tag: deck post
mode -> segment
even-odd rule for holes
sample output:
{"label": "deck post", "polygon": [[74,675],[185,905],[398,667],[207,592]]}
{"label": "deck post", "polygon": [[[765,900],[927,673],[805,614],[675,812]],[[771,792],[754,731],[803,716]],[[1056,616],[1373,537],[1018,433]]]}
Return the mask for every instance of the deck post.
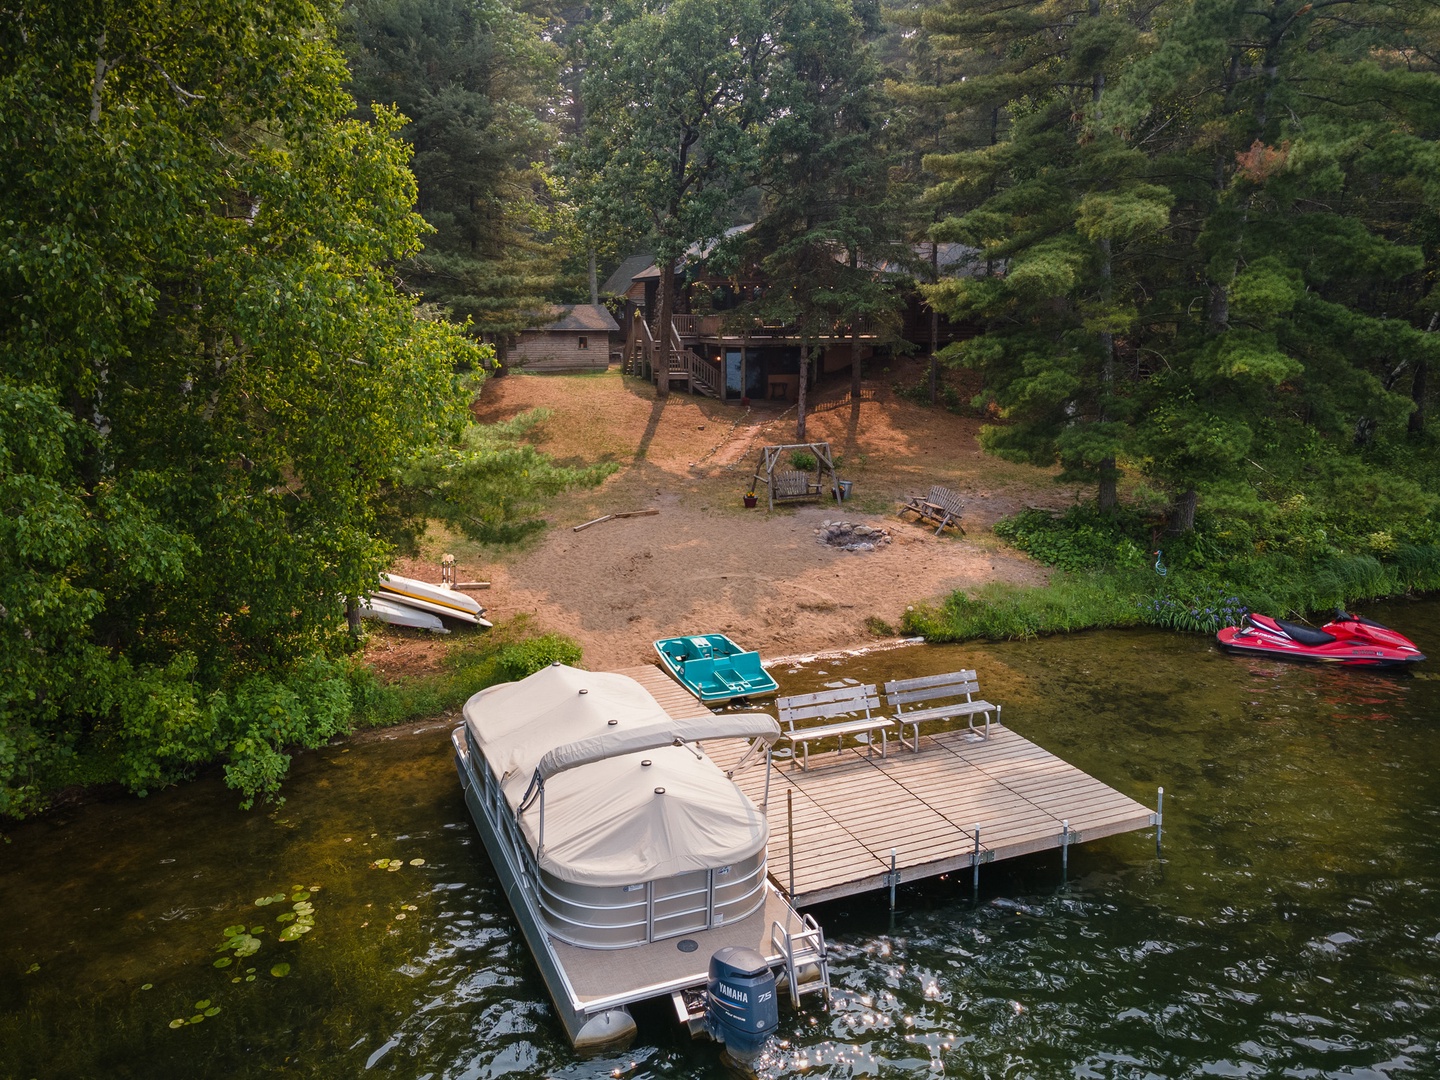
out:
{"label": "deck post", "polygon": [[795,864],[793,808],[793,789],[789,789],[787,793],[788,854],[789,858],[789,895],[792,903],[795,895],[795,873],[794,868]]}
{"label": "deck post", "polygon": [[765,757],[765,783],[764,794],[761,807],[762,812],[768,812],[768,801],[770,790],[771,773],[773,765],[773,744],[768,744],[766,748]]}
{"label": "deck post", "polygon": [[978,899],[978,883],[980,863],[980,826],[978,822],[974,827],[974,848],[972,858],[972,896]]}
{"label": "deck post", "polygon": [[1163,804],[1164,788],[1162,786],[1158,788],[1157,799],[1156,822],[1156,844],[1157,858],[1161,853],[1161,847],[1163,827]]}
{"label": "deck post", "polygon": [[1062,884],[1068,877],[1068,849],[1070,841],[1070,828],[1068,819],[1062,821],[1062,841],[1061,845],[1062,855]]}
{"label": "deck post", "polygon": [[897,849],[892,847],[890,861],[889,888],[889,907],[892,915],[896,907],[896,889],[898,877],[897,870]]}

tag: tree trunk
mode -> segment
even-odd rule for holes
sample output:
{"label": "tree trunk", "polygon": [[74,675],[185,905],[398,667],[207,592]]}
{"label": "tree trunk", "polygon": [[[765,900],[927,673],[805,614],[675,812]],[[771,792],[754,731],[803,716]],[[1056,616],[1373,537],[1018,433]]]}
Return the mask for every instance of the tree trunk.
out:
{"label": "tree trunk", "polygon": [[1198,492],[1192,486],[1179,495],[1173,503],[1169,522],[1166,529],[1167,535],[1179,535],[1193,531],[1198,499]]}
{"label": "tree trunk", "polygon": [[[938,373],[939,369],[938,352],[938,313],[932,303],[930,313],[930,347],[928,397],[932,407],[938,403]],[[938,243],[932,240],[931,247],[931,261],[932,283],[938,283],[939,278],[938,267]]]}
{"label": "tree trunk", "polygon": [[1097,507],[1100,512],[1106,514],[1113,513],[1118,504],[1118,479],[1119,473],[1115,458],[1111,456],[1101,461],[1099,467],[1097,498]]}
{"label": "tree trunk", "polygon": [[588,253],[588,279],[590,302],[591,306],[598,305],[598,288],[595,250],[591,249]]}
{"label": "tree trunk", "polygon": [[355,638],[359,638],[362,632],[358,599],[354,597],[347,598],[346,615],[349,633]]}
{"label": "tree trunk", "polygon": [[[1424,406],[1425,402],[1428,362],[1422,357],[1417,357],[1415,369],[1412,380],[1411,394],[1415,407],[1408,419],[1408,431],[1414,434],[1420,434],[1424,432],[1426,424]],[[1436,311],[1433,315],[1426,332],[1434,333],[1440,321],[1440,311]]]}
{"label": "tree trunk", "polygon": [[661,268],[659,310],[655,332],[656,352],[657,397],[666,398],[670,390],[670,365],[671,327],[673,320],[673,300],[675,281],[675,260],[667,258]]}
{"label": "tree trunk", "polygon": [[806,442],[806,415],[809,366],[809,353],[810,349],[808,336],[802,338],[802,350],[800,362],[797,401],[796,442]]}
{"label": "tree trunk", "polygon": [[[853,316],[850,331],[851,375],[851,393],[852,401],[858,402],[861,397],[861,389],[862,375],[859,348],[859,316]],[[849,253],[849,263],[852,273],[858,273],[858,251],[852,247]]]}
{"label": "tree trunk", "polygon": [[1417,359],[1412,382],[1411,394],[1415,407],[1408,419],[1408,431],[1415,434],[1422,434],[1425,430],[1425,413],[1424,406],[1426,390],[1427,361],[1422,358]]}

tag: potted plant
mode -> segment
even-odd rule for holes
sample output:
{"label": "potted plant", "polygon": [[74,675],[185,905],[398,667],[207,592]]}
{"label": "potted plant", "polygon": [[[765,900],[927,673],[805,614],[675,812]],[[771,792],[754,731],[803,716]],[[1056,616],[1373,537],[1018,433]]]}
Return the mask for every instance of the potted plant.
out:
{"label": "potted plant", "polygon": [[746,492],[743,496],[743,503],[746,508],[755,508],[757,505],[757,497],[755,492],[753,490]]}

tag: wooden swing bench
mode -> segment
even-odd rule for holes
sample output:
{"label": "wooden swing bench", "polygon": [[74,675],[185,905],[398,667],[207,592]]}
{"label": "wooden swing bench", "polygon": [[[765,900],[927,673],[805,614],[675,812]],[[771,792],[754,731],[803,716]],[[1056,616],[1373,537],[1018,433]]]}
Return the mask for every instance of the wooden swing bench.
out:
{"label": "wooden swing bench", "polygon": [[963,536],[964,532],[960,522],[964,501],[948,487],[933,485],[926,496],[922,497],[917,496],[911,497],[898,513],[902,517],[908,512],[915,512],[918,516],[917,521],[935,522],[937,526],[935,532],[937,536],[948,526],[953,525]]}
{"label": "wooden swing bench", "polygon": [[771,499],[775,502],[797,501],[821,498],[826,494],[818,483],[814,482],[807,473],[786,470],[773,472],[772,479]]}

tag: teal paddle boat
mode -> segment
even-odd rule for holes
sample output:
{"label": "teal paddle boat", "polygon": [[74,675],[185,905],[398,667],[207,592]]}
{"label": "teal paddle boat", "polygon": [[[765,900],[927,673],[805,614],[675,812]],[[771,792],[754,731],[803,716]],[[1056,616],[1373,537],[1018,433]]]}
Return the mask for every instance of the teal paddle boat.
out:
{"label": "teal paddle boat", "polygon": [[774,693],[778,688],[776,681],[762,666],[758,652],[743,650],[725,635],[709,634],[667,638],[653,642],[663,665],[669,674],[702,702],[719,702]]}

